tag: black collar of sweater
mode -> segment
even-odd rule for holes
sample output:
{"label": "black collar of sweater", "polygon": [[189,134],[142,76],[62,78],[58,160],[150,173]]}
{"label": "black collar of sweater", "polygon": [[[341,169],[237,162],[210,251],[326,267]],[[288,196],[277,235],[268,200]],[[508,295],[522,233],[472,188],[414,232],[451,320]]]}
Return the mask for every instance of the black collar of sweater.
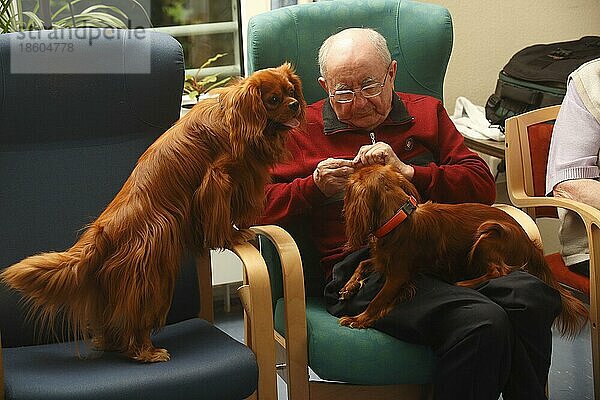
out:
{"label": "black collar of sweater", "polygon": [[[330,103],[329,99],[325,99],[322,111],[325,135],[336,134],[336,133],[354,131],[361,131],[365,129],[353,127],[339,120],[336,115]],[[413,117],[408,112],[404,104],[396,92],[394,92],[392,98],[392,108],[385,121],[379,126],[392,125],[400,125],[412,121]]]}

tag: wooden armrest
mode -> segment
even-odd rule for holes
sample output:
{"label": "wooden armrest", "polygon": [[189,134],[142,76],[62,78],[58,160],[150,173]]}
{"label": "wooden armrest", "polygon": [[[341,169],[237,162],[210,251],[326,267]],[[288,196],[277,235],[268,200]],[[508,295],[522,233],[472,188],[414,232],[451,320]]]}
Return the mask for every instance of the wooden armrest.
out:
{"label": "wooden armrest", "polygon": [[241,259],[244,270],[244,285],[238,289],[245,312],[245,342],[253,350],[256,355],[259,373],[258,398],[277,398],[277,388],[275,364],[275,346],[273,334],[273,314],[270,287],[270,282],[267,268],[263,258],[255,247],[249,243],[235,245],[231,250]]}
{"label": "wooden armrest", "polygon": [[543,244],[540,232],[538,227],[533,219],[528,214],[517,208],[510,205],[504,204],[494,204],[493,206],[500,209],[504,211],[517,221],[522,227],[528,235],[530,239],[536,243],[540,247],[538,248],[543,248]]}
{"label": "wooden armrest", "polygon": [[596,367],[600,364],[600,332],[597,325],[600,321],[600,308],[598,305],[600,301],[598,286],[600,283],[598,279],[597,269],[600,265],[600,210],[586,204],[567,199],[552,197],[531,197],[522,192],[513,192],[511,195],[511,200],[516,206],[526,208],[547,206],[564,208],[575,212],[581,217],[585,224],[588,237],[590,258],[590,321],[591,329],[592,353],[594,369],[593,373],[595,382],[600,381],[600,368]]}
{"label": "wooden armrest", "polygon": [[587,225],[591,224],[600,225],[600,210],[597,209],[587,204],[568,199],[565,199],[557,197],[545,197],[535,196],[537,197],[523,195],[525,196],[512,197],[511,199],[516,206],[524,208],[549,206],[550,207],[557,207],[567,209],[575,212],[580,215]]}
{"label": "wooden armrest", "polygon": [[[240,258],[244,272],[244,285],[238,289],[245,313],[245,343],[256,355],[259,374],[257,391],[254,397],[272,399],[277,399],[277,388],[275,364],[275,346],[273,334],[273,314],[268,271],[264,260],[256,248],[248,242],[234,246],[231,250]],[[199,280],[201,309],[200,317],[214,323],[212,288],[212,270],[210,252],[208,251],[196,257],[196,264]]]}
{"label": "wooden armrest", "polygon": [[273,242],[280,258],[282,270],[284,298],[285,322],[285,343],[281,344],[285,346],[287,355],[288,379],[288,387],[293,387],[307,396],[301,398],[308,398],[308,359],[306,311],[303,268],[300,254],[297,246],[291,235],[283,228],[273,225],[266,225],[262,226],[255,226],[251,228],[255,233],[263,235]]}

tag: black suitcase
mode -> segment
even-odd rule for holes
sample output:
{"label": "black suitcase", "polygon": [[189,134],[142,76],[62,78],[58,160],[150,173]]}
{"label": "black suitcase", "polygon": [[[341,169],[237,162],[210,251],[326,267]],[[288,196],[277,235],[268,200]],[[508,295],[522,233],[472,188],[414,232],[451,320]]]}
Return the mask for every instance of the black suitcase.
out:
{"label": "black suitcase", "polygon": [[584,63],[600,57],[600,36],[586,36],[578,40],[545,44],[538,44],[527,47],[514,54],[499,74],[495,91],[488,99],[485,106],[486,117],[492,124],[504,126],[505,119],[531,110],[552,105],[560,104],[565,94],[568,75]]}

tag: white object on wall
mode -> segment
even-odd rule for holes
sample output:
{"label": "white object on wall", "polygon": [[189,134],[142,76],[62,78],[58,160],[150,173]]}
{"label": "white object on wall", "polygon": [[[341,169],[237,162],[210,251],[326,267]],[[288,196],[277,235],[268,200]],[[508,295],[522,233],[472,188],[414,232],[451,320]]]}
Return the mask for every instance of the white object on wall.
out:
{"label": "white object on wall", "polygon": [[242,273],[242,265],[241,261],[237,256],[237,255],[229,250],[211,250],[212,270],[212,280],[213,286],[231,283],[240,282],[243,280]]}

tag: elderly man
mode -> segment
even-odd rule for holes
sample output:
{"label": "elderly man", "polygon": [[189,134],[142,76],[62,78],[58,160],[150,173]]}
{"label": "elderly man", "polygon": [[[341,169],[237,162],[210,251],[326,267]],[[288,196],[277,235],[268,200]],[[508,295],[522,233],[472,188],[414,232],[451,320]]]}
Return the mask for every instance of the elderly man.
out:
{"label": "elderly man", "polygon": [[[342,217],[343,192],[347,179],[357,164],[387,163],[396,165],[416,186],[424,200],[447,203],[478,202],[490,204],[495,200],[495,183],[485,162],[466,147],[439,100],[423,95],[395,92],[393,87],[398,64],[391,57],[384,38],[372,29],[354,28],[342,31],[326,40],[319,51],[320,81],[327,98],[308,106],[306,123],[291,134],[288,143],[290,161],[276,166],[272,173],[273,183],[266,187],[267,202],[261,223],[286,224],[301,221],[308,225],[313,241],[321,256],[321,268],[328,283],[326,293],[332,300],[328,310],[336,315],[355,315],[363,310],[382,284],[377,275],[367,280],[365,287],[351,301],[337,302],[337,291],[345,283],[337,271],[352,269],[362,260],[369,257],[367,248],[351,254],[344,249],[345,237]],[[439,357],[433,383],[435,399],[497,399],[502,391],[505,399],[544,399],[551,352],[551,326],[560,309],[560,300],[556,291],[530,275],[519,272],[492,281],[477,290],[458,287],[428,276],[421,276],[417,282],[417,293],[411,301],[401,303],[386,317],[378,321],[375,327],[402,340],[430,345]]]}

